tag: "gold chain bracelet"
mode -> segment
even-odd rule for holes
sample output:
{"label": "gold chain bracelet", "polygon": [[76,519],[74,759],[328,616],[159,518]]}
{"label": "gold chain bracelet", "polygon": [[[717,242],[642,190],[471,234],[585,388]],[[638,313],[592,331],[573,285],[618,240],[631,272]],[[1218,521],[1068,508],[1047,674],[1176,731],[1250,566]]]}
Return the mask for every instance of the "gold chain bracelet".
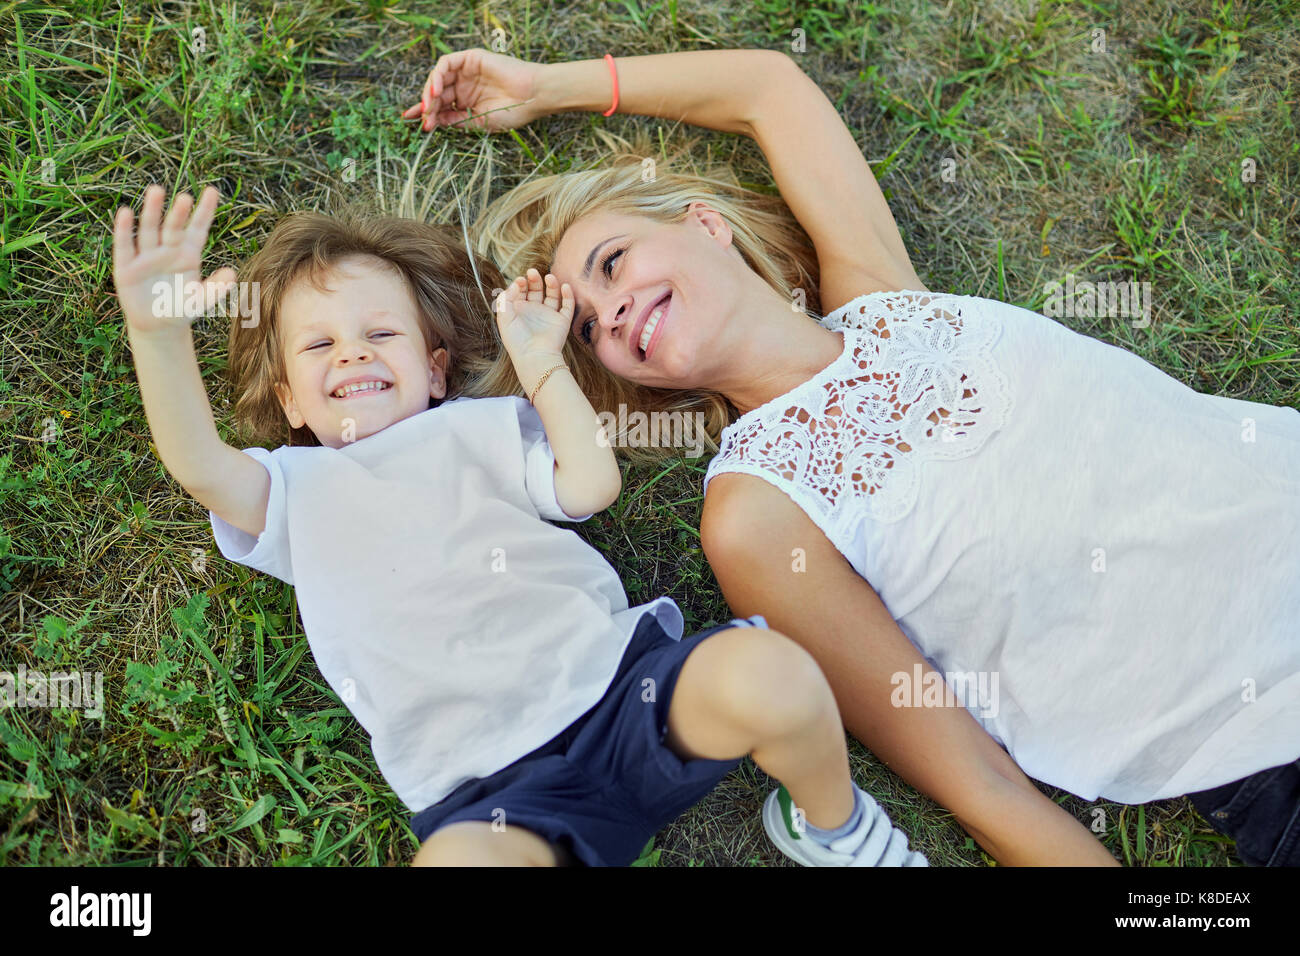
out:
{"label": "gold chain bracelet", "polygon": [[540,380],[533,390],[529,398],[530,404],[534,402],[535,397],[552,373],[557,370],[568,368],[562,363],[552,367],[545,372]]}

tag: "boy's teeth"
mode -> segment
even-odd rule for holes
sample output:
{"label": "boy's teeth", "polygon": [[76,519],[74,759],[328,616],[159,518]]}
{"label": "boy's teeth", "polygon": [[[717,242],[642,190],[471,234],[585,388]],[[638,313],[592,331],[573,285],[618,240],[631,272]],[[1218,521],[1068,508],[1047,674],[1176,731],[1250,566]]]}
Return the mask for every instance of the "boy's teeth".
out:
{"label": "boy's teeth", "polygon": [[391,387],[388,383],[372,381],[371,382],[361,383],[350,385],[336,390],[333,394],[334,397],[343,398],[360,391],[368,391],[372,390],[381,391]]}
{"label": "boy's teeth", "polygon": [[639,342],[640,349],[644,352],[662,314],[663,309],[660,307],[652,312],[643,329]]}

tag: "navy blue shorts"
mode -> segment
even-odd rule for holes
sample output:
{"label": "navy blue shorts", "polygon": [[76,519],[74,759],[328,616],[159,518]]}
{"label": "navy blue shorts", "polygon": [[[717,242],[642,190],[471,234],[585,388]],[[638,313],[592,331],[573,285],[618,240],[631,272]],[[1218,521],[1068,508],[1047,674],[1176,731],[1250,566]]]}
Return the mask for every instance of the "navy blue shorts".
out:
{"label": "navy blue shorts", "polygon": [[1223,786],[1186,795],[1193,805],[1215,830],[1233,838],[1241,861],[1250,866],[1300,866],[1300,758],[1291,763],[1269,768]]}
{"label": "navy blue shorts", "polygon": [[[651,837],[712,791],[719,781],[740,764],[742,758],[681,760],[665,743],[669,707],[678,675],[688,655],[708,636],[735,626],[767,626],[762,616],[734,620],[677,641],[665,633],[652,613],[640,620],[612,681],[601,700],[553,739],[488,777],[466,781],[444,799],[414,815],[410,826],[421,844],[438,829],[459,821],[496,821],[525,828],[560,846],[562,861],[597,866],[625,866],[635,861]],[[649,686],[654,688],[653,702],[642,700]]]}

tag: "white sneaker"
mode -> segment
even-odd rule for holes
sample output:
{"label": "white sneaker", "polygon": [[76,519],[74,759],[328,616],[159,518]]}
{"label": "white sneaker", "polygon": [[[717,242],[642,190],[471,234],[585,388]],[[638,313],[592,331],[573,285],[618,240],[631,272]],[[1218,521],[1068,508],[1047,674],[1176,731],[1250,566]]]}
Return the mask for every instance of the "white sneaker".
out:
{"label": "white sneaker", "polygon": [[854,785],[864,800],[865,808],[858,826],[854,830],[824,846],[804,833],[798,832],[793,823],[794,804],[785,787],[781,784],[765,801],[762,817],[765,829],[770,839],[788,857],[803,866],[928,867],[928,860],[920,852],[908,850],[908,839],[904,833],[892,825],[886,813],[871,796]]}

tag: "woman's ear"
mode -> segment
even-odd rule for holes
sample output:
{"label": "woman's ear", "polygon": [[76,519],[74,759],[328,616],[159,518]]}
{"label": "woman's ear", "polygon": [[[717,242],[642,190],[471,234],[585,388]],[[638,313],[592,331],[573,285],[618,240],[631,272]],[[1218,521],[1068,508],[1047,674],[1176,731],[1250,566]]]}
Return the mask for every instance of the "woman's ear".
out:
{"label": "woman's ear", "polygon": [[724,217],[702,200],[695,200],[688,205],[688,221],[697,223],[705,228],[710,237],[718,241],[725,247],[731,244],[732,233],[729,225]]}

